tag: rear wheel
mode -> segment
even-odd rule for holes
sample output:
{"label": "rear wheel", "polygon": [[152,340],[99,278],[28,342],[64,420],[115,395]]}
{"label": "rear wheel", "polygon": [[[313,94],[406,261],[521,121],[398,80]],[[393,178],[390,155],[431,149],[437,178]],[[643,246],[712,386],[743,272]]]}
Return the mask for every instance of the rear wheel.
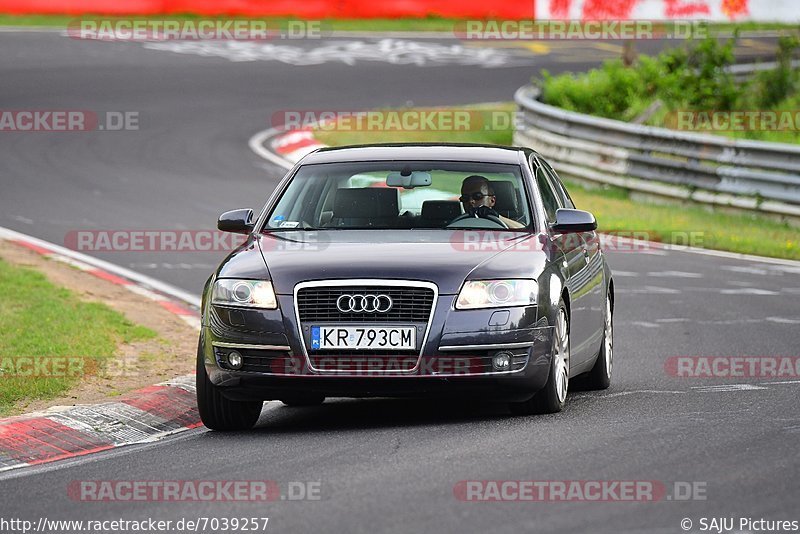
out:
{"label": "rear wheel", "polygon": [[613,367],[613,308],[610,293],[607,293],[604,322],[604,336],[602,345],[595,364],[592,369],[586,376],[584,382],[585,389],[592,390],[602,390],[610,387]]}
{"label": "rear wheel", "polygon": [[569,384],[570,355],[569,318],[566,306],[562,300],[559,305],[554,331],[553,350],[553,356],[548,379],[543,389],[537,392],[535,396],[527,401],[510,403],[509,407],[514,414],[522,415],[550,413],[556,413],[561,411],[565,405]]}
{"label": "rear wheel", "polygon": [[209,429],[223,431],[247,430],[253,427],[259,418],[263,405],[263,401],[235,401],[228,399],[220,392],[219,388],[213,385],[209,379],[206,372],[201,341],[198,349],[196,379],[197,402],[199,414],[204,425]]}

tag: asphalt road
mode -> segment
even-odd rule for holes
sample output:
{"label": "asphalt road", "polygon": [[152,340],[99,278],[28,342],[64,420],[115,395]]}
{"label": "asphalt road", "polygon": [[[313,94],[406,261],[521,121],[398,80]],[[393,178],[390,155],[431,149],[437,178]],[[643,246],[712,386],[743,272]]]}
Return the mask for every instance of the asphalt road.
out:
{"label": "asphalt road", "polygon": [[[382,400],[335,400],[315,408],[290,408],[268,402],[255,432],[224,435],[197,429],[163,441],[3,475],[0,484],[0,517],[32,519],[170,519],[206,517],[269,517],[270,532],[481,532],[682,532],[681,519],[691,518],[698,533],[702,517],[739,517],[798,520],[799,381],[756,378],[718,379],[672,377],[664,365],[673,356],[798,356],[800,267],[681,252],[652,251],[608,251],[617,286],[614,385],[603,393],[572,393],[566,411],[552,416],[513,418],[502,405]],[[249,152],[247,138],[270,125],[271,114],[282,109],[353,109],[407,104],[426,105],[506,100],[539,69],[580,70],[615,52],[588,46],[536,50],[510,49],[482,64],[468,64],[479,51],[454,52],[439,48],[374,50],[348,64],[336,57],[354,50],[313,50],[330,44],[298,42],[295,50],[271,50],[288,62],[265,59],[248,50],[153,50],[136,43],[77,42],[52,33],[0,33],[0,109],[80,109],[139,112],[138,132],[0,133],[0,224],[61,244],[69,231],[83,229],[208,229],[222,210],[262,202],[283,171]],[[69,483],[83,480],[276,480],[285,493],[290,482],[319,482],[321,500],[263,502],[79,502],[68,497]],[[675,498],[656,502],[462,502],[452,490],[461,480],[649,480],[665,484]],[[96,255],[195,292],[224,253],[104,253]],[[706,499],[678,500],[672,489],[674,482],[698,482]],[[311,54],[317,65],[288,64]]]}

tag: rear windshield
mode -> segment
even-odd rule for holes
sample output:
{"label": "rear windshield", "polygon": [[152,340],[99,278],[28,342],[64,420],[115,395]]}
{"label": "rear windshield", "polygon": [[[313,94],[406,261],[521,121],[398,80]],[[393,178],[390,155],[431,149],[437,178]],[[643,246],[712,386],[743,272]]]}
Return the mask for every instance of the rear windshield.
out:
{"label": "rear windshield", "polygon": [[492,164],[468,162],[390,161],[322,164],[308,164],[300,167],[267,218],[261,231],[347,229],[412,229],[507,228],[513,230],[529,229],[532,221],[520,167],[512,164]]}

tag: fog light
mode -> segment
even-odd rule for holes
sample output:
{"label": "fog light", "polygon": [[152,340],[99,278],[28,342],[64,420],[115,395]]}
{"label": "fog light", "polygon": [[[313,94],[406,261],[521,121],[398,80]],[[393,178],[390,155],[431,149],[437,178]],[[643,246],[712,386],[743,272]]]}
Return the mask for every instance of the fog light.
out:
{"label": "fog light", "polygon": [[512,354],[508,352],[500,352],[495,354],[492,360],[492,364],[495,371],[506,371],[510,369],[511,362],[512,358]]}
{"label": "fog light", "polygon": [[241,369],[243,362],[242,356],[239,352],[235,351],[230,351],[227,356],[227,361],[231,368],[236,369]]}

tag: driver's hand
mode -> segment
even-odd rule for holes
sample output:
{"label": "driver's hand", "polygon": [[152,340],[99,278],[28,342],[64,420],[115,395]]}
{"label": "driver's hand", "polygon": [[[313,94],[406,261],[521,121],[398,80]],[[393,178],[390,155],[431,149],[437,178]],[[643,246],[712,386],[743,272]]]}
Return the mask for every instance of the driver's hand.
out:
{"label": "driver's hand", "polygon": [[482,218],[486,218],[489,216],[493,216],[499,219],[499,213],[492,208],[488,206],[480,206],[475,208],[471,208],[470,213],[472,216],[476,216]]}

